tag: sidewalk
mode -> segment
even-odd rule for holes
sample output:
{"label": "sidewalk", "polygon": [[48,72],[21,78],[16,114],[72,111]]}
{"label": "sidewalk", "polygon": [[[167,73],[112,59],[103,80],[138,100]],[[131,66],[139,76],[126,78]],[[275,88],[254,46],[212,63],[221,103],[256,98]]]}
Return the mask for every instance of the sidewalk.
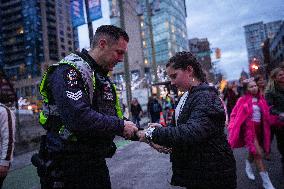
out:
{"label": "sidewalk", "polygon": [[[12,166],[7,177],[4,182],[3,189],[34,189],[39,188],[40,183],[36,172],[36,168],[32,165],[31,164],[31,156],[38,151],[37,149],[20,155],[14,156],[14,159],[12,163]],[[132,142],[124,139],[124,138],[117,136],[114,140],[118,149],[122,149],[125,146],[131,143]],[[146,126],[149,121],[149,117],[143,117],[141,120],[140,124],[144,127]]]}

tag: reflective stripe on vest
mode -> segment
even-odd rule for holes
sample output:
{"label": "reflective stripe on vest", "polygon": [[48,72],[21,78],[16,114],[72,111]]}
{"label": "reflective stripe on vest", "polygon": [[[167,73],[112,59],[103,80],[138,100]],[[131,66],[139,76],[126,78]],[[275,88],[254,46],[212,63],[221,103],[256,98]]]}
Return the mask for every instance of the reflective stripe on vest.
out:
{"label": "reflective stripe on vest", "polygon": [[[96,83],[96,79],[94,75],[94,73],[88,63],[85,61],[79,56],[73,53],[72,53],[66,57],[59,62],[59,64],[55,64],[49,67],[48,69],[43,76],[43,78],[40,84],[40,94],[42,95],[44,103],[43,106],[43,111],[40,112],[40,115],[39,120],[40,124],[44,126],[47,122],[49,114],[50,115],[59,115],[56,105],[49,105],[49,95],[47,89],[47,79],[48,75],[52,73],[58,65],[62,64],[66,64],[72,66],[75,70],[79,71],[82,77],[84,84],[85,91],[86,91],[89,96],[90,104],[92,104],[93,98],[93,94],[95,89]],[[115,109],[116,107],[117,116],[122,119],[123,117],[123,113],[122,113],[117,93],[115,85],[113,83],[113,87],[115,91],[116,96]],[[66,133],[70,133],[63,125],[60,129],[59,134],[61,134],[65,135]],[[87,90],[86,85],[87,85],[89,90]],[[73,134],[68,134],[69,137]]]}

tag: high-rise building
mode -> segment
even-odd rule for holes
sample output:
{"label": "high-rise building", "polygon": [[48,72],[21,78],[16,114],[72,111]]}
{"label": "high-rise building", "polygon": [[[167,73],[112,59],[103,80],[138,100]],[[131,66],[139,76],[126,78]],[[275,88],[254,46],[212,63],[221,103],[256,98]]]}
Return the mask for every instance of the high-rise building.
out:
{"label": "high-rise building", "polygon": [[[140,19],[135,9],[136,5],[136,1],[123,1],[124,17],[125,30],[128,34],[130,39],[129,41],[127,55],[128,55],[129,69],[131,73],[131,80],[134,81],[140,79],[144,77],[144,69],[143,58],[142,41],[140,33]],[[119,0],[109,0],[110,16],[111,24],[121,27],[120,13],[119,8]],[[124,68],[124,63],[120,63],[114,68],[113,75],[114,80],[121,88],[121,85],[124,80],[125,71]]]}
{"label": "high-rise building", "polygon": [[210,45],[208,40],[205,38],[201,39],[195,38],[188,40],[189,50],[191,52],[196,56],[198,60],[201,64],[202,65],[202,69],[206,72],[207,76],[207,78],[209,81],[213,81],[214,77],[213,70],[212,70],[211,53]]}
{"label": "high-rise building", "polygon": [[[165,67],[165,65],[169,59],[171,57],[177,52],[181,51],[188,50],[187,34],[186,23],[186,11],[185,0],[155,0],[148,6],[151,6],[151,19],[153,31],[153,38],[155,50],[155,58],[157,66]],[[139,0],[139,5],[141,16],[140,15],[141,23],[140,21],[142,41],[144,61],[144,66],[151,68],[152,60],[152,51],[148,17],[146,0]]]}
{"label": "high-rise building", "polygon": [[70,15],[70,1],[68,0],[61,1],[49,0],[44,1],[36,0],[1,0],[0,11],[0,63],[9,78],[14,82],[14,86],[17,92],[18,97],[22,96],[30,99],[38,97],[38,87],[44,67],[56,62],[61,58],[65,56],[70,52],[74,50],[73,45],[73,34]]}
{"label": "high-rise building", "polygon": [[264,24],[263,22],[259,22],[251,24],[244,26],[246,42],[248,56],[248,60],[250,64],[255,59],[261,64],[265,63],[264,62],[264,57],[262,49],[264,42],[267,38],[272,39],[275,35],[279,29],[283,21],[276,21],[267,23]]}
{"label": "high-rise building", "polygon": [[271,69],[276,67],[283,63],[284,66],[284,22],[283,22],[277,33],[271,41],[270,44],[269,53],[270,51],[270,65]]}
{"label": "high-rise building", "polygon": [[202,39],[194,38],[188,40],[189,47],[189,51],[196,55],[196,56],[198,60],[201,64],[203,69],[207,71],[209,71],[212,67],[211,57],[210,55],[211,53],[209,41],[208,42],[207,38]]}

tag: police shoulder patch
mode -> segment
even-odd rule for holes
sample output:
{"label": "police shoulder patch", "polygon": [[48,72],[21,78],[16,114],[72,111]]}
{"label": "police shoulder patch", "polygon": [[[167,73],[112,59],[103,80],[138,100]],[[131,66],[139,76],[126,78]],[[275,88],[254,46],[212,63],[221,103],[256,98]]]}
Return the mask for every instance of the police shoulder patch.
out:
{"label": "police shoulder patch", "polygon": [[67,83],[68,87],[76,87],[78,86],[80,77],[76,70],[73,68],[71,68],[67,70],[66,71],[64,75],[64,78]]}

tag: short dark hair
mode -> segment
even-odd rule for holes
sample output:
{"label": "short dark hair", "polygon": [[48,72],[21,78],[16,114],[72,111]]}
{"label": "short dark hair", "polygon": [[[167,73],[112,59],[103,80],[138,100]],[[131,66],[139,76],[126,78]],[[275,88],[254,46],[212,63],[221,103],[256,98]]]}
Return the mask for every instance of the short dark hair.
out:
{"label": "short dark hair", "polygon": [[99,27],[98,27],[95,33],[92,43],[92,48],[96,47],[98,44],[98,43],[102,36],[106,37],[110,42],[114,42],[119,40],[120,37],[123,37],[124,40],[128,42],[129,42],[129,37],[127,33],[122,29],[113,25],[103,25]]}
{"label": "short dark hair", "polygon": [[206,76],[203,70],[202,69],[201,65],[197,60],[195,56],[190,52],[182,51],[183,52],[178,52],[172,57],[171,57],[166,65],[166,67],[168,67],[170,66],[175,69],[179,69],[186,70],[188,66],[191,66],[193,68],[194,76],[195,76],[202,82],[206,82]]}

